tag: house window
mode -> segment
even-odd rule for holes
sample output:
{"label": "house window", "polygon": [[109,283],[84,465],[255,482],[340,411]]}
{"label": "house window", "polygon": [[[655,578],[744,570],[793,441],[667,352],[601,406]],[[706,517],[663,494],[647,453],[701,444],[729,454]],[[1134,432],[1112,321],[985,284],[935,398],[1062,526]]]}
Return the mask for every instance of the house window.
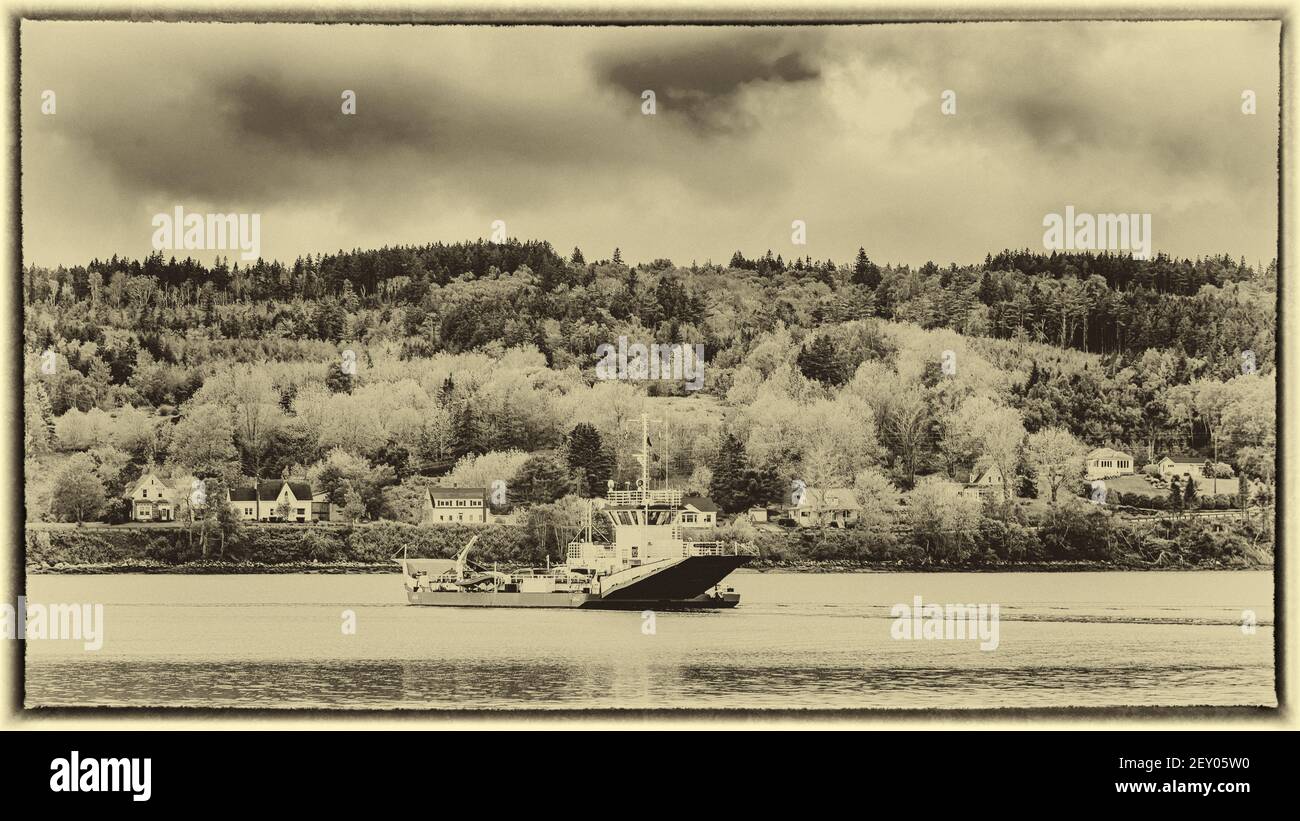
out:
{"label": "house window", "polygon": [[147,488],[142,490],[142,498],[148,498],[148,490]]}
{"label": "house window", "polygon": [[682,523],[696,523],[696,514],[692,513],[684,513],[682,516]]}
{"label": "house window", "polygon": [[247,506],[244,510],[245,515],[249,516],[253,515],[253,508]]}

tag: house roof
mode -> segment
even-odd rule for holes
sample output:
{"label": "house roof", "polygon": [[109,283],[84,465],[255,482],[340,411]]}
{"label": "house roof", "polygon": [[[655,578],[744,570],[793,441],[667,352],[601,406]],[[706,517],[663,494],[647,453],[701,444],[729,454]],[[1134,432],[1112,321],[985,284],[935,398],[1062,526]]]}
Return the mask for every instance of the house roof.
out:
{"label": "house roof", "polygon": [[[150,472],[146,472],[134,483],[127,489],[126,496],[134,496],[137,490],[139,490],[150,478],[157,479],[156,474]],[[158,480],[160,484],[166,485],[166,483]]]}
{"label": "house roof", "polygon": [[[966,484],[971,485],[980,483],[988,477],[990,473],[996,472],[997,476],[1001,477],[1001,470],[995,465],[991,464],[983,467],[976,466],[970,473]],[[1000,479],[996,479],[995,482],[1000,482]]]}
{"label": "house roof", "polygon": [[1111,459],[1122,458],[1133,459],[1130,454],[1107,447],[1102,447],[1093,450],[1087,454],[1087,460]]}
{"label": "house roof", "polygon": [[161,491],[186,497],[191,491],[191,477],[182,477],[171,479],[160,478],[155,472],[146,472],[126,490],[126,497],[133,497],[140,488],[151,478],[155,479]]}
{"label": "house roof", "polygon": [[430,496],[434,498],[451,499],[483,499],[487,497],[488,492],[486,488],[463,488],[429,487],[427,489]]}
{"label": "house roof", "polygon": [[1207,459],[1203,457],[1192,455],[1180,455],[1166,454],[1160,461],[1167,459],[1175,463],[1182,464],[1203,464]]}
{"label": "house roof", "polygon": [[268,480],[257,483],[256,493],[252,486],[233,488],[229,491],[229,501],[238,502],[256,501],[273,502],[278,498],[283,486],[287,483],[291,491],[298,500],[305,501],[312,497],[311,485],[307,483],[282,480]]}
{"label": "house roof", "polygon": [[712,500],[706,497],[698,496],[685,496],[682,500],[682,505],[691,507],[701,512],[718,512],[719,508]]}
{"label": "house roof", "polygon": [[853,490],[841,488],[822,489],[814,488],[805,488],[804,506],[822,509],[839,510],[861,510]]}

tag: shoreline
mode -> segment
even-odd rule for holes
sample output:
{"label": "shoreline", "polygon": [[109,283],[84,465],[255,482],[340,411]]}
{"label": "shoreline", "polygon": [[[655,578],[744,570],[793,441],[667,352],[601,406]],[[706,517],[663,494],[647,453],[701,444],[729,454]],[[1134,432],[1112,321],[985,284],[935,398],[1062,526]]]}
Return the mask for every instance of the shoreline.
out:
{"label": "shoreline", "polygon": [[[1154,571],[1169,572],[1274,570],[1275,565],[1177,565],[1173,564],[1147,565],[1098,562],[1021,563],[980,566],[906,565],[891,563],[849,563],[826,561],[822,562],[766,562],[741,568],[734,572],[742,574],[917,573],[992,573],[1133,572]],[[97,564],[60,564],[52,566],[26,566],[25,575],[106,575],[129,574],[170,575],[268,575],[291,574],[330,575],[363,574],[398,574],[400,568],[393,562],[330,562],[324,563],[296,562],[272,564],[249,562],[198,562],[170,565],[140,562]]]}

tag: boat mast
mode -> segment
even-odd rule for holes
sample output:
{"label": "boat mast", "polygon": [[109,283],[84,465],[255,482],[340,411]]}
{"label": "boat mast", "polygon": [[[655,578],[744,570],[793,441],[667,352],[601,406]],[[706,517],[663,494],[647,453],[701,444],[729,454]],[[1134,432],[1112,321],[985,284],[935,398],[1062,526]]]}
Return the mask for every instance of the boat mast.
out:
{"label": "boat mast", "polygon": [[641,414],[642,430],[642,454],[641,458],[642,472],[643,516],[642,525],[648,524],[649,520],[648,514],[649,498],[649,447],[648,428],[648,414],[644,412]]}

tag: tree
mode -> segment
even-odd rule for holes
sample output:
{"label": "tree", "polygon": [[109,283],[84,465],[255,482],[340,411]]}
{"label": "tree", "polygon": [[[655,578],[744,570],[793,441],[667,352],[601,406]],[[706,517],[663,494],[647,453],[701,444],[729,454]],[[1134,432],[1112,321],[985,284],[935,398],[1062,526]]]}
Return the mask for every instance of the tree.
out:
{"label": "tree", "polygon": [[778,483],[771,472],[755,469],[750,466],[744,445],[732,432],[726,431],[721,436],[715,458],[709,466],[712,472],[708,495],[726,512],[738,512],[755,505],[766,504],[779,494]]}
{"label": "tree", "polygon": [[839,360],[839,356],[834,343],[828,335],[820,335],[809,345],[802,348],[795,361],[800,371],[805,377],[829,386],[838,387],[847,380],[847,375]]}
{"label": "tree", "polygon": [[982,458],[998,469],[1002,476],[1003,501],[1013,498],[1012,488],[1014,484],[1017,457],[1026,433],[1019,412],[1007,407],[983,421],[977,433]]}
{"label": "tree", "polygon": [[914,487],[916,470],[929,432],[929,405],[919,389],[908,388],[884,397],[881,415],[887,444],[902,462],[908,488]]}
{"label": "tree", "polygon": [[457,458],[484,452],[480,440],[479,424],[472,403],[473,399],[466,399],[455,406],[453,417],[452,455]]}
{"label": "tree", "polygon": [[1039,474],[1037,469],[1030,459],[1027,448],[1022,448],[1018,457],[1016,465],[1016,471],[1019,477],[1019,484],[1017,488],[1017,494],[1022,498],[1037,499],[1039,495]]}
{"label": "tree", "polygon": [[70,518],[79,525],[86,520],[96,518],[103,510],[106,503],[106,492],[102,481],[97,474],[95,460],[87,454],[79,454],[72,457],[61,471],[56,476],[52,493],[52,512],[63,517]]}
{"label": "tree", "polygon": [[268,373],[251,368],[231,370],[226,376],[229,380],[229,394],[232,400],[236,439],[241,451],[245,468],[256,478],[263,477],[262,464],[273,433],[283,418],[279,405],[279,393],[275,389]]}
{"label": "tree", "polygon": [[34,379],[29,379],[24,382],[24,452],[26,456],[37,456],[49,450],[55,428],[52,407],[48,395],[40,382]]}
{"label": "tree", "polygon": [[349,482],[344,492],[343,509],[343,515],[348,522],[355,522],[360,520],[365,512],[365,507],[360,494]]}
{"label": "tree", "polygon": [[1028,457],[1050,489],[1051,503],[1056,504],[1058,488],[1066,481],[1078,478],[1082,474],[1087,451],[1086,446],[1065,429],[1060,427],[1051,427],[1030,435],[1028,439]]}
{"label": "tree", "polygon": [[528,457],[508,486],[508,493],[516,500],[531,504],[544,504],[554,502],[571,492],[573,488],[572,477],[565,462],[556,454],[545,452]]}
{"label": "tree", "polygon": [[896,486],[876,468],[868,467],[858,472],[854,478],[853,487],[857,501],[862,508],[861,519],[864,526],[888,527],[893,521],[900,498],[900,494]]}
{"label": "tree", "polygon": [[588,423],[580,423],[571,430],[567,440],[566,453],[568,466],[577,478],[578,484],[577,492],[584,497],[592,497],[601,495],[613,473],[613,460],[605,448],[599,432],[594,426]]}
{"label": "tree", "polygon": [[218,557],[224,560],[227,541],[237,536],[240,528],[240,520],[228,501],[228,486],[224,480],[218,477],[204,480],[204,503],[196,509],[200,517],[200,545],[201,555],[205,557],[209,555],[208,541],[211,533],[215,532],[219,540]]}
{"label": "tree", "polygon": [[978,456],[980,443],[977,435],[984,419],[997,412],[997,405],[988,397],[980,395],[967,398],[956,408],[941,413],[936,421],[939,433],[938,448],[944,460],[950,479],[956,467],[969,464]]}
{"label": "tree", "polygon": [[1184,499],[1180,483],[1176,477],[1171,480],[1170,486],[1169,501],[1170,509],[1175,511],[1183,509]]}
{"label": "tree", "polygon": [[1195,509],[1197,505],[1197,490],[1195,480],[1189,476],[1185,484],[1184,495],[1183,499],[1185,507],[1189,509]]}
{"label": "tree", "polygon": [[328,495],[331,502],[345,508],[351,493],[355,493],[363,508],[363,512],[373,518],[381,517],[384,504],[383,489],[397,481],[391,468],[386,465],[374,466],[364,458],[356,456],[340,448],[333,448],[323,460],[308,469],[307,477],[314,490]]}
{"label": "tree", "polygon": [[325,385],[332,394],[344,393],[351,394],[353,387],[353,376],[345,371],[339,363],[335,362],[329,365],[325,379]]}
{"label": "tree", "polygon": [[914,538],[925,551],[929,562],[959,563],[971,555],[982,509],[981,500],[963,495],[959,484],[934,475],[922,478],[907,496],[907,517]]}
{"label": "tree", "polygon": [[868,258],[864,248],[859,247],[855,262],[853,276],[853,282],[858,285],[865,286],[874,290],[880,285],[881,275],[879,267]]}
{"label": "tree", "polygon": [[229,477],[237,473],[235,466],[238,454],[233,443],[234,432],[230,411],[224,407],[213,403],[190,407],[182,416],[175,428],[172,459],[176,464],[200,477],[224,476]]}

